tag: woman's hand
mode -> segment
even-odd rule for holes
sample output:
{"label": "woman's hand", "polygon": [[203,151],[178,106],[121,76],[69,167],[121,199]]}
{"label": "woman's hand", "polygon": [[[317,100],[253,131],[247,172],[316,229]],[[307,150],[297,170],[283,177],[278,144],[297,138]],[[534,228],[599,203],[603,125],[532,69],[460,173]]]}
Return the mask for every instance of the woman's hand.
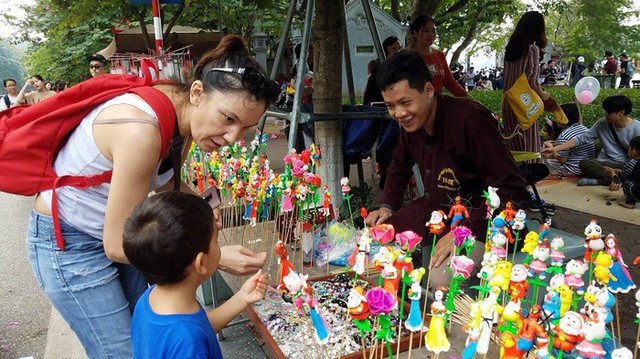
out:
{"label": "woman's hand", "polygon": [[430,268],[437,268],[446,261],[446,259],[450,257],[453,252],[454,246],[453,241],[453,237],[451,232],[450,232],[438,240],[435,246],[434,253],[433,257],[430,260]]}
{"label": "woman's hand", "polygon": [[219,269],[233,275],[240,276],[252,274],[261,269],[265,264],[267,256],[266,252],[263,252],[256,254],[250,250],[240,245],[233,245],[221,247],[221,256],[219,264]]}
{"label": "woman's hand", "polygon": [[246,281],[243,285],[238,292],[241,298],[246,304],[246,305],[250,305],[263,299],[264,299],[268,286],[268,276],[260,270]]}

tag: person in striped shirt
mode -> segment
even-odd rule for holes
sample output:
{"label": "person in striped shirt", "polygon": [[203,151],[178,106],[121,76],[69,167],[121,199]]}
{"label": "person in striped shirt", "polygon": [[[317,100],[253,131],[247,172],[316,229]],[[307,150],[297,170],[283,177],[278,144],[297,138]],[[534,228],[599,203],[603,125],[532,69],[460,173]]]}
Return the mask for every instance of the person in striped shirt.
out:
{"label": "person in striped shirt", "polygon": [[605,168],[612,176],[612,183],[609,188],[613,191],[617,190],[622,186],[625,198],[624,202],[618,202],[622,206],[631,209],[635,208],[636,204],[640,199],[640,136],[636,136],[629,142],[628,155],[630,159],[621,170],[605,167]]}
{"label": "person in striped shirt", "polygon": [[[580,161],[593,159],[595,151],[595,146],[594,142],[586,142],[569,149],[557,152],[545,161],[551,173],[564,177],[574,175],[583,175],[579,165]],[[550,148],[554,146],[561,145],[574,138],[588,131],[588,128],[582,124],[581,114],[576,103],[568,103],[560,106],[568,118],[568,124],[559,126],[563,129],[555,142],[549,141],[544,143],[544,148]]]}

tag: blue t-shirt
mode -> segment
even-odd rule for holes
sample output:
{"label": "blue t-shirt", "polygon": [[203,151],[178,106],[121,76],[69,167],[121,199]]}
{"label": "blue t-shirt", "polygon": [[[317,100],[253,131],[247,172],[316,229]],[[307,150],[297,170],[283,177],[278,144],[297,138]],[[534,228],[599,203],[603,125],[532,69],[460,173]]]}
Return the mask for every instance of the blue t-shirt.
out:
{"label": "blue t-shirt", "polygon": [[149,294],[155,286],[150,286],[140,298],[135,308],[132,320],[131,336],[132,340],[134,359],[144,359],[148,358],[159,359],[188,358],[209,359],[213,358],[218,359],[222,358],[222,353],[214,331],[208,320],[206,313],[202,308],[195,314],[183,314],[161,315],[154,312],[149,303]]}

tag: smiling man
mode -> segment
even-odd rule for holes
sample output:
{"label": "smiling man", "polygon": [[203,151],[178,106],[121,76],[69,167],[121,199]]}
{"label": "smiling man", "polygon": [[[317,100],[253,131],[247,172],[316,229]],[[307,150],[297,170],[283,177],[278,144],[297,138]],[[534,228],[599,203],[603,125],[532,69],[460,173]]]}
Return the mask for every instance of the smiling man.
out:
{"label": "smiling man", "polygon": [[[480,104],[470,99],[442,96],[435,93],[427,67],[417,53],[402,51],[379,66],[378,81],[390,114],[402,127],[381,199],[381,208],[368,214],[367,224],[371,226],[385,222],[394,225],[396,232],[412,230],[424,238],[422,246],[430,246],[431,238],[425,225],[433,210],[443,210],[448,213],[448,205],[458,194],[471,202],[470,218],[460,224],[470,228],[480,241],[484,240],[487,227],[486,211],[482,195],[489,185],[499,188],[498,194],[503,201],[522,202],[526,196],[525,183],[513,158],[504,143],[492,114]],[[432,287],[449,284],[450,275],[445,271],[447,259],[452,250],[451,235],[446,228],[445,236],[438,241],[431,264],[434,268],[431,279]],[[425,195],[414,202],[403,207],[404,192],[412,174],[412,166],[417,163],[425,189]],[[477,245],[471,256],[478,267],[484,250],[482,245]],[[421,260],[426,265],[429,261],[427,249]]]}

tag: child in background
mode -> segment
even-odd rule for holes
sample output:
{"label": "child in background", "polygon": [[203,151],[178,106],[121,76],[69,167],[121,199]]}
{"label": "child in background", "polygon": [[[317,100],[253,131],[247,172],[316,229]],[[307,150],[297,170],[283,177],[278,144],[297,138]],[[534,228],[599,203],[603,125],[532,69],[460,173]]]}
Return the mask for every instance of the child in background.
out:
{"label": "child in background", "polygon": [[[576,103],[568,103],[560,106],[567,117],[568,123],[559,127],[554,121],[551,126],[547,121],[543,129],[543,137],[545,141],[542,148],[551,148],[562,144],[588,131],[588,128],[582,124],[581,114]],[[576,175],[581,176],[582,172],[579,165],[580,161],[593,159],[595,152],[595,146],[594,142],[586,142],[578,146],[557,153],[550,158],[544,161],[550,169],[551,173],[562,177],[567,176]],[[555,133],[556,140],[548,139],[544,136],[549,136],[553,137]]]}
{"label": "child in background", "polygon": [[543,137],[545,147],[553,147],[551,146],[547,146],[547,142],[548,143],[554,146],[562,130],[557,123],[549,119],[547,119],[544,124],[541,133],[542,139]]}
{"label": "child in background", "polygon": [[625,201],[618,203],[623,207],[631,209],[635,208],[636,203],[640,200],[640,160],[640,136],[638,136],[633,138],[630,142],[628,150],[628,155],[631,160],[621,169],[614,169],[610,167],[605,167],[613,177],[612,184],[610,185],[610,189],[615,191],[622,187],[625,198]]}
{"label": "child in background", "polygon": [[155,284],[148,288],[138,301],[133,315],[131,336],[134,358],[223,358],[215,333],[219,331],[249,305],[264,298],[267,288],[267,276],[260,270],[249,279],[235,295],[218,308],[206,313],[196,299],[196,289],[214,273],[219,264],[220,254],[212,208],[202,199],[194,195],[177,192],[165,192],[146,199],[136,206],[125,225],[123,239],[124,252],[132,265],[141,271],[147,281]]}

